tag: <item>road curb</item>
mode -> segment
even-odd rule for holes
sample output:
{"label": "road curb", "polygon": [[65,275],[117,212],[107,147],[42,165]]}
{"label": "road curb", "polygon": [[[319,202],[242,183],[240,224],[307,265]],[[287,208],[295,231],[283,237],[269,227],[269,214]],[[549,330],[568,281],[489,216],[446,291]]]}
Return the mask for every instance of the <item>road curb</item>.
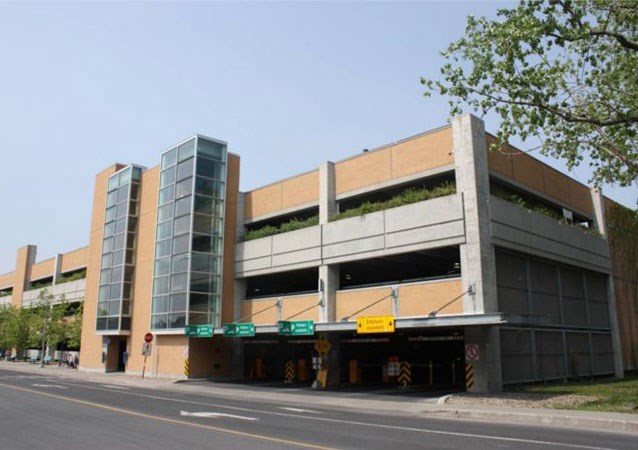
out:
{"label": "road curb", "polygon": [[434,409],[424,412],[428,415],[434,415],[444,417],[452,417],[462,419],[480,420],[543,425],[558,426],[583,429],[597,429],[603,431],[620,431],[638,435],[638,417],[634,420],[629,420],[617,418],[588,417],[579,415],[565,414],[552,414],[551,410],[540,410],[537,412],[526,412],[506,410],[500,411],[473,409],[450,408],[452,409]]}

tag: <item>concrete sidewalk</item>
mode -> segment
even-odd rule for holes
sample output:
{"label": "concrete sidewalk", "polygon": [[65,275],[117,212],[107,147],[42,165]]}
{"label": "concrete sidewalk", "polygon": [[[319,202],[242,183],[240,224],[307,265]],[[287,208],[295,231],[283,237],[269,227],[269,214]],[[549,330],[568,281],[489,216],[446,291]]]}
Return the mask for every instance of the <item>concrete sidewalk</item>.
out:
{"label": "concrete sidewalk", "polygon": [[175,392],[181,392],[205,396],[285,403],[307,407],[310,403],[314,407],[334,407],[364,411],[380,411],[392,415],[407,414],[422,415],[431,418],[453,418],[480,421],[497,421],[503,423],[533,424],[605,431],[619,431],[638,435],[638,414],[605,413],[567,410],[496,407],[481,405],[454,405],[437,402],[438,398],[404,397],[362,392],[319,391],[306,389],[277,388],[238,383],[216,382],[201,380],[190,381],[133,376],[122,373],[98,373],[74,370],[64,366],[50,365],[40,368],[39,364],[0,361],[0,369],[10,370],[26,374],[55,377],[99,383]]}

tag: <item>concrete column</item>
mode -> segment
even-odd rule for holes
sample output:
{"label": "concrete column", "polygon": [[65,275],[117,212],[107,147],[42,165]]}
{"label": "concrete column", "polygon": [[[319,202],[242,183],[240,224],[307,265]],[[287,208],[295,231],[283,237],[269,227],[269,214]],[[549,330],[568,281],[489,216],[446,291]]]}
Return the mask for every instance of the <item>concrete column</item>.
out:
{"label": "concrete column", "polygon": [[463,296],[464,313],[489,313],[498,311],[494,252],[491,242],[489,175],[484,125],[481,120],[471,115],[463,115],[453,119],[452,124],[457,192],[462,193],[466,235],[466,243],[460,246],[461,268],[463,291],[470,290],[474,292]]}
{"label": "concrete column", "polygon": [[53,285],[57,284],[58,280],[61,275],[61,266],[62,262],[63,254],[57,254],[55,258],[54,266],[53,281]]}
{"label": "concrete column", "polygon": [[319,170],[319,224],[328,224],[330,216],[337,212],[335,182],[335,167],[334,163],[329,161],[321,164]]}
{"label": "concrete column", "polygon": [[338,387],[340,383],[340,376],[341,372],[340,367],[340,336],[333,334],[327,334],[327,337],[332,347],[327,355],[328,373],[326,387],[330,388],[333,387]]}
{"label": "concrete column", "polygon": [[320,307],[319,314],[319,322],[334,322],[339,320],[340,318],[336,317],[336,292],[339,287],[339,265],[323,265],[319,267],[319,284],[320,290],[319,295],[323,306]]}
{"label": "concrete column", "polygon": [[478,360],[471,362],[474,373],[474,385],[467,392],[480,393],[487,393],[500,392],[502,388],[501,356],[500,351],[500,338],[499,327],[465,327],[465,345],[472,344],[477,345],[479,349],[479,353]]}
{"label": "concrete column", "polygon": [[593,211],[595,225],[597,229],[600,233],[606,240],[607,237],[607,229],[605,215],[605,208],[604,197],[601,188],[591,188],[591,192]]}

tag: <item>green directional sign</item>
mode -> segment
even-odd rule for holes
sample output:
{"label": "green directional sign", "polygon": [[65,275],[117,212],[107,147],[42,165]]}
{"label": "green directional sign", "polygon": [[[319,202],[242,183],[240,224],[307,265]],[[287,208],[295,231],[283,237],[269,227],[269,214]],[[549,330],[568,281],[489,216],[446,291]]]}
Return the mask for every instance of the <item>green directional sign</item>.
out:
{"label": "green directional sign", "polygon": [[305,321],[278,321],[278,334],[288,336],[314,335],[315,332],[314,327],[314,321],[310,320]]}
{"label": "green directional sign", "polygon": [[252,323],[230,323],[223,325],[223,335],[227,337],[248,337],[255,336],[255,325]]}
{"label": "green directional sign", "polygon": [[188,337],[213,337],[213,325],[189,325],[185,327],[185,335]]}

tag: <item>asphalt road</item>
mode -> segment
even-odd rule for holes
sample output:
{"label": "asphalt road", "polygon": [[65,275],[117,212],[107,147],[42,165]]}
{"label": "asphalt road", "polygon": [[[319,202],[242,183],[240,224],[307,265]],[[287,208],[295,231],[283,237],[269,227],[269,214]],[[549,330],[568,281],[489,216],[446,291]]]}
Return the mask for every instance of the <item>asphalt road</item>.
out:
{"label": "asphalt road", "polygon": [[618,449],[637,450],[638,446],[635,435],[544,427],[472,422],[400,414],[384,415],[381,411],[359,412],[342,408],[313,407],[311,397],[307,406],[247,400],[232,400],[188,393],[108,385],[0,370],[0,450],[66,449],[71,450],[174,449],[251,449],[315,448],[380,450],[421,449]]}

